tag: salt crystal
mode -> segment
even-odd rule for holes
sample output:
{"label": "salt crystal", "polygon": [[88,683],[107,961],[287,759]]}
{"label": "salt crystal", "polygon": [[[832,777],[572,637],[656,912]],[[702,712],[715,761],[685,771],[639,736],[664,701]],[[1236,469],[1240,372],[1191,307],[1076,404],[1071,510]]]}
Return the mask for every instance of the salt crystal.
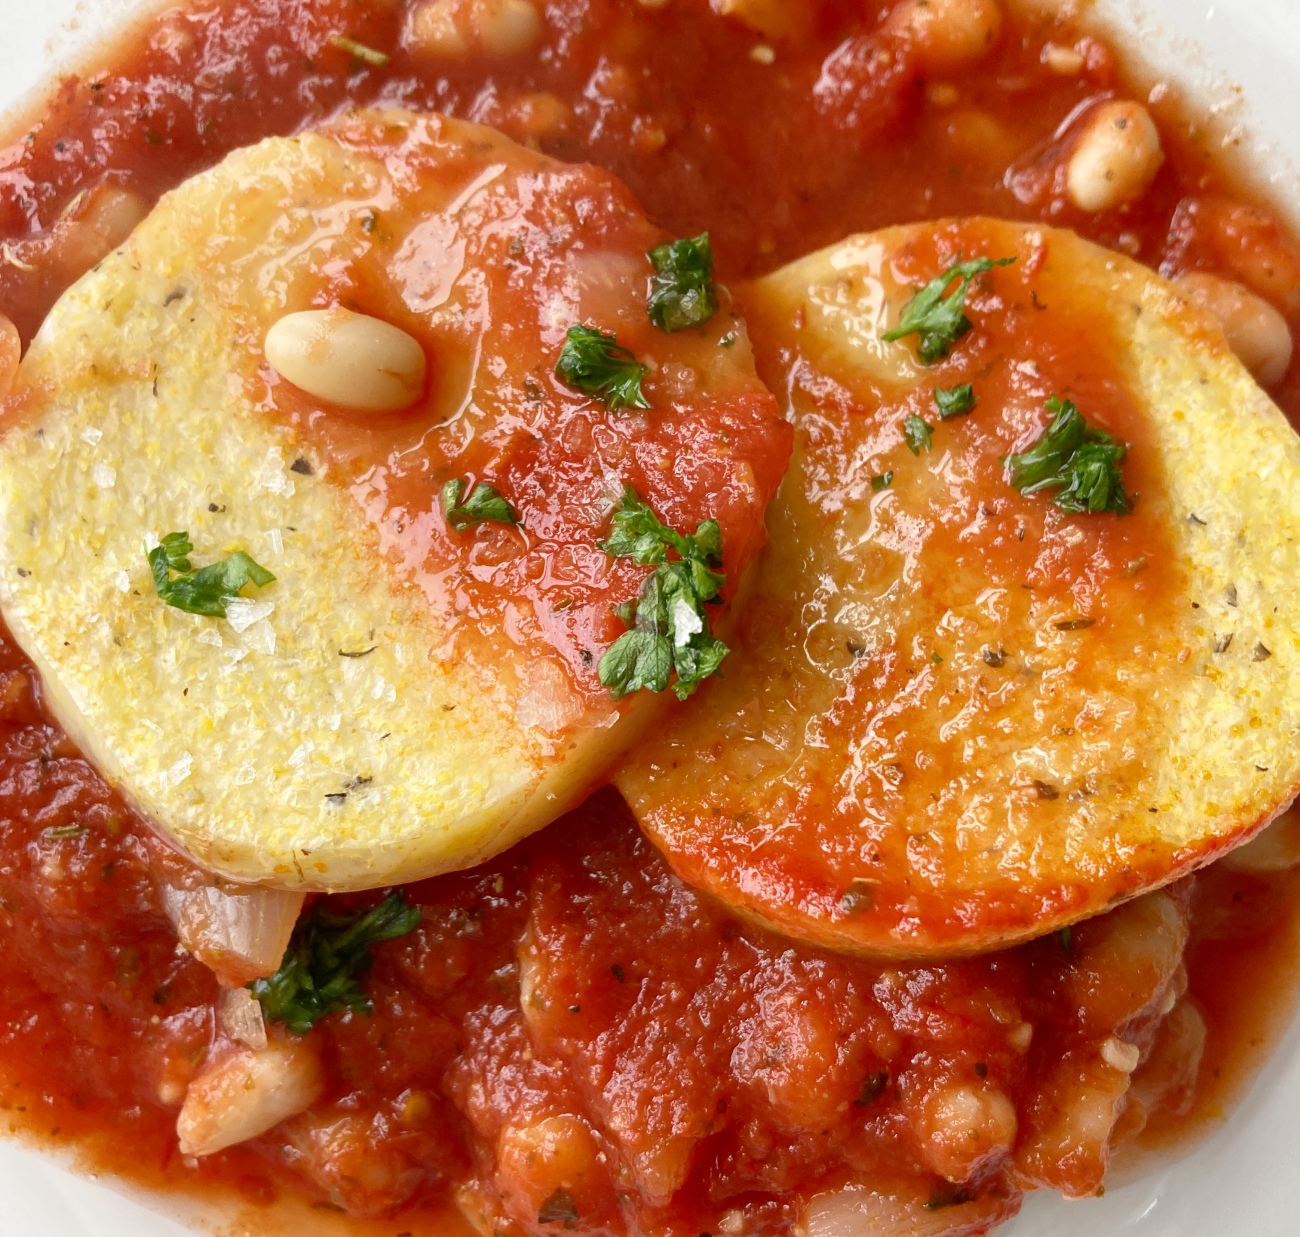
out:
{"label": "salt crystal", "polygon": [[81,440],[91,446],[97,445],[102,439],[103,433],[100,429],[93,427],[86,427],[81,431],[80,436]]}
{"label": "salt crystal", "polygon": [[255,623],[243,633],[243,638],[246,645],[252,651],[266,655],[274,655],[276,648],[276,633],[269,621],[264,619]]}
{"label": "salt crystal", "polygon": [[190,753],[186,752],[174,763],[168,771],[168,776],[173,785],[179,785],[191,775],[193,759]]}
{"label": "salt crystal", "polygon": [[300,744],[291,755],[288,762],[291,767],[296,768],[301,768],[314,750],[314,745],[309,739]]}
{"label": "salt crystal", "polygon": [[703,621],[693,607],[683,598],[679,596],[675,599],[672,614],[675,631],[675,644],[677,648],[685,647],[693,635],[703,631]]}
{"label": "salt crystal", "polygon": [[240,767],[235,776],[234,780],[235,786],[242,786],[250,784],[256,779],[256,771],[252,763],[246,761]]}
{"label": "salt crystal", "polygon": [[267,537],[272,553],[279,555],[283,553],[283,542],[281,530],[278,528],[273,528],[267,533]]}
{"label": "salt crystal", "polygon": [[223,640],[218,630],[214,627],[209,625],[205,625],[196,638],[197,642],[218,647],[223,647]]}
{"label": "salt crystal", "polygon": [[242,633],[257,623],[267,618],[274,610],[274,604],[269,601],[235,597],[226,604],[226,620],[236,633]]}
{"label": "salt crystal", "polygon": [[283,455],[279,448],[270,448],[262,465],[255,475],[254,480],[257,485],[273,493],[288,497],[294,493],[294,483],[287,475],[283,460]]}
{"label": "salt crystal", "polygon": [[130,591],[131,585],[130,577],[128,572],[124,570],[120,570],[113,576],[113,584],[121,592],[126,593]]}
{"label": "salt crystal", "polygon": [[116,482],[117,470],[109,465],[98,461],[92,468],[92,478],[96,486],[102,489],[114,488]]}

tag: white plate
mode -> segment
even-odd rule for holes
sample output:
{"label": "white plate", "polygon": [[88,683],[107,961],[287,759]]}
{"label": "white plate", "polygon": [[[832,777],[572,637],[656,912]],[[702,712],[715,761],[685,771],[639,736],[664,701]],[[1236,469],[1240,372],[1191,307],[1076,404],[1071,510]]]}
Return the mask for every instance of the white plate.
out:
{"label": "white plate", "polygon": [[[1293,1026],[1235,1114],[1193,1154],[1097,1200],[1071,1204],[1050,1196],[1030,1197],[1020,1218],[1000,1232],[1007,1237],[1222,1237],[1233,1232],[1255,1237],[1296,1237],[1300,1232],[1295,1183],[1300,1146],[1300,1026]],[[1300,221],[1300,15],[1300,0],[1144,0],[1140,7],[1131,0],[1098,0],[1097,10],[1130,33],[1128,45],[1139,46],[1147,63],[1185,84],[1200,106],[1214,109],[1241,127],[1227,135],[1271,187],[1270,193]],[[0,1237],[184,1237],[188,1230],[96,1183],[73,1176],[46,1159],[10,1145],[0,1144]],[[74,14],[77,0],[0,0],[0,108],[14,101],[48,74],[56,53],[46,43]],[[79,39],[131,0],[88,0]],[[1245,107],[1230,85],[1244,83]]]}

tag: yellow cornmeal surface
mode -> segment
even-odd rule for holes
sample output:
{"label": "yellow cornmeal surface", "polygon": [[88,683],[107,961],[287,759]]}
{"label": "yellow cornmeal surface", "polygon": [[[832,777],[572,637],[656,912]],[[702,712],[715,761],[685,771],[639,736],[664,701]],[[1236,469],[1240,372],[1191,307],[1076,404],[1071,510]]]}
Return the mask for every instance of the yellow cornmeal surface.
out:
{"label": "yellow cornmeal surface", "polygon": [[[235,879],[308,889],[364,889],[476,863],[553,818],[598,775],[621,737],[616,708],[559,736],[517,722],[518,678],[504,672],[490,686],[436,653],[445,638],[421,593],[396,581],[357,505],[325,477],[291,471],[298,449],[273,419],[250,412],[247,380],[263,359],[247,323],[273,320],[297,277],[279,270],[310,245],[330,245],[375,201],[391,212],[414,187],[393,182],[382,164],[311,134],[242,150],[165,198],[125,247],[78,283],[53,309],[21,368],[20,385],[29,413],[0,446],[0,602],[8,625],[41,672],[57,716],[105,775],[200,862]],[[161,604],[150,578],[144,546],[172,530],[189,530],[199,566],[242,548],[278,576],[272,587],[244,593],[275,608],[246,631]],[[460,135],[501,167],[522,150],[474,126],[427,122],[452,149]],[[201,259],[213,236],[223,248],[220,265]]]}
{"label": "yellow cornmeal surface", "polygon": [[[1146,268],[1064,232],[982,220],[891,229],[849,239],[761,279],[741,294],[761,364],[789,371],[788,413],[798,429],[793,467],[768,517],[772,532],[726,673],[616,773],[616,784],[682,876],[779,929],[835,947],[896,956],[970,952],[1041,934],[1181,874],[1248,837],[1288,803],[1300,783],[1300,439],[1231,353],[1217,328]],[[1047,496],[1021,500],[1000,475],[983,490],[955,444],[989,432],[986,453],[1011,451],[997,397],[986,397],[965,420],[940,421],[930,391],[971,378],[978,397],[994,374],[1026,362],[1044,306],[1057,316],[1052,332],[1083,330],[1085,308],[1115,352],[1099,360],[1127,386],[1164,475],[1164,494],[1138,495],[1139,512],[1157,512],[1166,561],[1130,564],[1163,575],[1173,593],[1145,594],[1112,562],[1093,626],[1072,630],[1069,588],[1011,578],[979,550],[981,521],[1031,522],[1029,539],[1082,537],[1118,516],[1055,514]],[[969,375],[917,364],[914,339],[882,340],[913,291],[894,276],[894,260],[946,225],[950,252],[1018,255],[1019,265],[986,280],[995,297],[1047,254],[1029,285],[1010,356],[981,354],[980,325],[953,356],[974,355]],[[899,439],[902,411],[910,405],[935,427],[932,450],[913,457]],[[868,481],[890,469],[893,483],[875,490]],[[1041,417],[1041,396],[1019,416]]]}

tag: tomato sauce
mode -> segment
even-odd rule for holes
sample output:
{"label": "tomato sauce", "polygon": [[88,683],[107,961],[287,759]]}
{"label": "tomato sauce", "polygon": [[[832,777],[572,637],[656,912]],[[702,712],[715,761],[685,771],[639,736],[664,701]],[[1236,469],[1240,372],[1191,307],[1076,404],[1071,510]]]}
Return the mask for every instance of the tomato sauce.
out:
{"label": "tomato sauce", "polygon": [[[367,982],[375,1014],[331,1018],[314,1032],[329,1078],[323,1099],[277,1132],[196,1162],[176,1152],[175,1108],[214,1038],[214,977],[178,949],[158,893],[161,876],[181,863],[108,787],[49,718],[33,671],[6,637],[0,655],[0,1096],[12,1127],[79,1148],[92,1164],[149,1185],[232,1192],[255,1208],[294,1198],[326,1215],[397,1217],[383,1232],[447,1225],[449,1200],[508,1237],[540,1227],[695,1234],[788,1232],[810,1194],[865,1174],[900,1181],[931,1210],[971,1216],[977,1229],[1014,1212],[1021,1189],[1044,1185],[1083,1195],[1101,1186],[1105,1143],[1054,1156],[1054,1115],[1078,1087],[1114,1084],[1083,1066],[1119,1027],[1150,1043],[1154,1009],[1190,1000],[1209,1025],[1202,1075],[1149,1113],[1149,1128],[1174,1138],[1227,1100],[1224,1079],[1255,1058],[1292,1004],[1283,966],[1247,968],[1244,959],[1289,959],[1298,902],[1290,878],[1194,877],[1158,903],[1167,924],[1193,924],[1185,975],[1166,957],[1158,986],[1129,982],[1108,942],[1128,926],[1124,910],[1011,952],[946,964],[885,968],[790,943],[747,926],[673,879],[611,791],[491,865],[408,889],[425,920],[413,936],[379,948]],[[977,66],[939,76],[921,73],[912,49],[845,0],[816,4],[801,38],[771,43],[693,0],[653,8],[602,0],[550,5],[540,45],[517,58],[430,63],[399,44],[407,7],[393,0],[222,0],[172,11],[58,86],[45,112],[0,153],[0,306],[29,341],[58,294],[92,262],[85,223],[104,184],[148,202],[235,147],[312,123],[351,103],[399,103],[481,120],[565,160],[590,160],[623,178],[656,222],[678,236],[709,230],[724,280],[751,277],[853,231],[919,218],[980,212],[1065,225],[1173,274],[1198,268],[1244,282],[1300,328],[1300,250],[1268,208],[1243,196],[1200,139],[1157,107],[1167,161],[1139,201],[1099,216],[1077,212],[1059,189],[1060,127],[1083,104],[1128,89],[1105,43],[1053,22],[1008,17],[998,44]],[[955,1103],[976,1104],[979,1136],[954,1146],[941,1117]],[[1079,71],[1061,75],[1043,62],[1048,40],[1080,49]],[[1300,415],[1300,366],[1294,363],[1276,395],[1293,419]],[[377,67],[338,46],[342,34],[392,57]],[[1020,1120],[1013,1150],[1004,1151],[1008,1107]]]}

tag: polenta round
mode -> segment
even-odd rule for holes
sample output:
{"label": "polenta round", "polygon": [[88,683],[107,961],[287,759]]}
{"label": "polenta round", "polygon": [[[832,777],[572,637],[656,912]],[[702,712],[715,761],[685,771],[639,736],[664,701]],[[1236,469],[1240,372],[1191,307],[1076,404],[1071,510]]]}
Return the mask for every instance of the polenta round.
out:
{"label": "polenta round", "polygon": [[[614,506],[629,485],[673,528],[716,518],[733,581],[763,541],[762,512],[785,467],[789,433],[754,373],[743,329],[725,304],[699,328],[668,334],[647,320],[648,250],[665,240],[616,181],[593,168],[565,166],[476,126],[405,112],[354,112],[323,131],[263,141],[169,193],[128,242],[61,298],[23,361],[0,451],[0,603],[10,629],[37,666],[57,716],[96,764],[199,863],[237,880],[324,891],[398,883],[477,863],[563,812],[588,791],[658,705],[648,692],[617,703],[597,678],[596,661],[621,630],[610,610],[637,594],[646,570],[600,549]],[[348,368],[307,361],[294,386],[267,361],[267,335],[288,316],[324,310],[396,330],[359,333],[402,365],[397,396],[349,397]],[[620,410],[560,380],[555,367],[571,326],[608,333],[643,366],[643,407]],[[166,600],[191,573],[242,553],[264,570],[223,613],[192,613]],[[194,548],[156,578],[146,552],[184,532]]]}
{"label": "polenta round", "polygon": [[[777,929],[836,948],[901,957],[973,952],[1040,935],[1175,878],[1246,840],[1289,803],[1300,784],[1300,441],[1231,353],[1217,327],[1149,270],[1064,232],[985,219],[896,228],[851,238],[758,280],[741,294],[764,379],[785,393],[796,430],[795,463],[768,517],[772,534],[725,673],[617,774],[619,788],[680,875]],[[1071,446],[1056,421],[1069,415],[1079,432]]]}

